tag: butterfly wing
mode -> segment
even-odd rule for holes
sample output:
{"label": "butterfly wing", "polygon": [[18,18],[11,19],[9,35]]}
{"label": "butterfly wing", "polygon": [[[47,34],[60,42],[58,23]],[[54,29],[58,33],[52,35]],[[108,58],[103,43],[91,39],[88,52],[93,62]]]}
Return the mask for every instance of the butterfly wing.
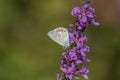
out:
{"label": "butterfly wing", "polygon": [[55,28],[55,29],[48,32],[48,36],[54,41],[62,46],[67,48],[70,44],[69,43],[69,37],[68,30],[66,28],[60,27],[59,28]]}

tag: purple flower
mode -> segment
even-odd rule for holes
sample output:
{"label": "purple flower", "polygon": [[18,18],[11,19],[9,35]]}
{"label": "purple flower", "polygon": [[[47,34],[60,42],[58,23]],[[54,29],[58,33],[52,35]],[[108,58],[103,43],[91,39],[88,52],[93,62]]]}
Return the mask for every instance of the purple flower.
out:
{"label": "purple flower", "polygon": [[79,49],[83,48],[86,44],[87,38],[88,37],[82,37],[78,38],[78,40],[76,44],[76,48]]}
{"label": "purple flower", "polygon": [[79,71],[79,73],[83,76],[85,80],[88,80],[88,76],[87,75],[89,71],[86,67],[82,66],[82,67]]}
{"label": "purple flower", "polygon": [[76,8],[73,8],[71,12],[72,16],[77,17],[75,18],[79,17],[80,13],[81,14],[80,8],[78,7],[74,7]]}
{"label": "purple flower", "polygon": [[74,75],[74,73],[76,69],[74,63],[72,63],[71,66],[66,67],[68,68],[61,67],[61,71],[64,73],[66,78],[70,80],[72,80]]}
{"label": "purple flower", "polygon": [[88,25],[88,24],[92,24],[96,26],[100,25],[99,24],[97,21],[96,23],[94,18],[95,16],[94,17],[95,9],[91,7],[87,4],[83,5],[83,7],[81,9],[78,7],[73,8],[71,12],[71,15],[75,17],[76,18],[76,22],[72,24],[69,25],[72,26],[76,27],[77,30],[84,31]]}
{"label": "purple flower", "polygon": [[69,39],[71,44],[73,44],[75,41],[75,33],[73,31],[69,31]]}
{"label": "purple flower", "polygon": [[72,50],[69,50],[69,61],[77,60],[77,58],[76,54],[77,54],[75,50],[74,49],[70,49]]}

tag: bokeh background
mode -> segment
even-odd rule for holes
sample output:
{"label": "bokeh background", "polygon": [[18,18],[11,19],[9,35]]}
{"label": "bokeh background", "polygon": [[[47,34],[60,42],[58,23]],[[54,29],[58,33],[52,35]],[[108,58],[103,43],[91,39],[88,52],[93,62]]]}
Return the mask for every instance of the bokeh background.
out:
{"label": "bokeh background", "polygon": [[[55,28],[59,26],[62,26],[67,28],[69,24],[73,22],[74,20],[70,13],[72,8],[76,6],[80,6],[80,1],[78,0],[0,0],[0,80],[55,80],[57,71],[58,72],[60,72],[59,68],[60,64],[60,58],[61,54],[63,51],[62,47],[55,43],[47,36],[47,32],[50,30]],[[89,76],[90,80],[120,80],[120,25],[120,0],[93,0],[93,2],[92,6],[96,8],[96,20],[102,24],[99,27],[89,26],[85,33],[88,37],[88,43],[86,43],[90,46],[91,50],[90,55],[89,53],[88,58],[92,60],[92,62],[87,64],[87,66],[90,70]]]}

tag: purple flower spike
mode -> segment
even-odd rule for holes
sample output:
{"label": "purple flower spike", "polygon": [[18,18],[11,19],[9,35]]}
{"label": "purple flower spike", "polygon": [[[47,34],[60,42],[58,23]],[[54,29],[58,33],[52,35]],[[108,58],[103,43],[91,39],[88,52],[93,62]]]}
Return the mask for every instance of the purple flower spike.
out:
{"label": "purple flower spike", "polygon": [[[73,8],[71,12],[71,15],[76,19],[74,23],[70,24],[69,26],[73,28],[68,29],[69,38],[70,46],[67,48],[65,50],[62,54],[61,60],[61,64],[60,69],[62,71],[63,75],[63,77],[59,77],[59,74],[57,74],[57,76],[56,80],[68,80],[79,79],[78,76],[78,75],[82,75],[84,79],[84,80],[88,80],[88,75],[86,75],[90,72],[89,71],[84,65],[86,63],[91,62],[91,60],[87,59],[87,55],[90,50],[86,43],[87,43],[87,39],[88,40],[85,34],[83,34],[83,33],[89,25],[89,24],[93,24],[95,26],[101,25],[99,23],[95,21],[95,9],[90,6],[89,3],[92,1],[90,0],[82,0],[84,1],[88,1],[83,3],[86,3],[81,7],[83,8],[77,7]],[[81,65],[82,67],[78,66]]]}

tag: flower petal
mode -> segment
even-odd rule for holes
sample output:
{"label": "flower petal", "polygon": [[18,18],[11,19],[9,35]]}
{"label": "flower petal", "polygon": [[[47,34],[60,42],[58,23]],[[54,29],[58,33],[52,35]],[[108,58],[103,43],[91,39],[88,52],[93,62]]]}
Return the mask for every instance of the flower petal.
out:
{"label": "flower petal", "polygon": [[85,23],[87,22],[87,17],[86,16],[82,16],[81,20],[84,24]]}
{"label": "flower petal", "polygon": [[72,16],[77,17],[79,13],[80,15],[81,12],[79,7],[76,7],[72,9],[71,14]]}
{"label": "flower petal", "polygon": [[100,24],[98,22],[92,21],[92,24],[96,26],[99,26]]}
{"label": "flower petal", "polygon": [[68,71],[64,68],[62,67],[60,68],[62,72],[66,73]]}

